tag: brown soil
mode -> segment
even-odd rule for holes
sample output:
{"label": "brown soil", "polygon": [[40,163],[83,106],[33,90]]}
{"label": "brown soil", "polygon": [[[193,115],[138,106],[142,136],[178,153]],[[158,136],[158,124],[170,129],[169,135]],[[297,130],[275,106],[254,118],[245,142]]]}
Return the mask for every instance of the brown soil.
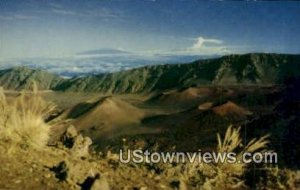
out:
{"label": "brown soil", "polygon": [[[0,189],[21,189],[25,190],[40,189],[84,189],[79,185],[86,181],[88,177],[98,174],[100,175],[100,183],[97,184],[103,187],[99,189],[108,190],[104,187],[108,185],[110,189],[140,189],[144,187],[151,187],[148,189],[171,189],[169,181],[160,176],[150,169],[142,166],[138,167],[134,165],[130,166],[121,164],[114,155],[107,156],[104,158],[100,158],[96,156],[90,156],[84,159],[76,157],[67,149],[51,147],[46,147],[42,150],[35,150],[23,147],[16,146],[12,146],[4,142],[0,142],[0,158],[1,162],[0,173]],[[67,163],[67,179],[63,180],[54,170],[61,162]]]}

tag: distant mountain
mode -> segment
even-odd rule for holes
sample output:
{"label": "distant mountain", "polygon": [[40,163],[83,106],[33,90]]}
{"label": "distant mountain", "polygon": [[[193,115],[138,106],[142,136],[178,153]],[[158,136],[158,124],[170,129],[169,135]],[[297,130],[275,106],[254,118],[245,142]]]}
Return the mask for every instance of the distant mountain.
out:
{"label": "distant mountain", "polygon": [[29,81],[36,80],[43,89],[49,89],[63,91],[95,92],[112,93],[132,93],[149,92],[157,90],[178,89],[196,86],[211,85],[264,85],[279,84],[283,83],[286,79],[291,77],[300,76],[300,55],[276,54],[252,53],[254,54],[234,55],[230,55],[212,59],[200,60],[191,63],[158,65],[148,66],[138,68],[119,72],[94,75],[83,77],[77,77],[70,79],[63,79],[55,75],[43,72],[39,70],[33,70],[26,68],[18,68],[0,71],[0,85],[10,89],[18,89],[27,88]]}
{"label": "distant mountain", "polygon": [[103,73],[109,73],[136,68],[148,65],[152,65],[166,63],[172,64],[179,63],[186,63],[191,62],[195,60],[211,58],[213,57],[211,56],[177,55],[165,55],[156,54],[158,55],[129,52],[127,53],[113,53],[110,51],[105,51],[101,54],[95,54],[79,55],[69,56],[57,58],[49,58],[45,57],[39,58],[31,58],[10,60],[6,60],[0,61],[0,69],[6,69],[21,66],[25,66],[30,68],[39,69],[62,76],[66,77],[85,76]]}
{"label": "distant mountain", "polygon": [[39,70],[31,69],[30,69],[26,67],[15,67],[15,68],[3,70],[0,71],[0,86],[1,86],[5,89],[15,90],[28,89],[32,87],[33,80],[34,81],[35,81],[39,88],[39,89],[44,90],[52,89],[54,88],[61,83],[61,82],[65,80],[56,75]]}
{"label": "distant mountain", "polygon": [[220,58],[201,60],[186,64],[172,64],[148,66],[125,71],[71,79],[65,81],[56,87],[56,90],[73,91],[92,91],[114,93],[135,93],[178,88],[184,88],[193,86],[210,85],[233,85],[237,84],[250,85],[262,85],[279,84],[283,83],[285,79],[300,75],[300,55],[254,53],[253,54],[237,55],[232,55],[224,56]]}
{"label": "distant mountain", "polygon": [[126,51],[115,49],[98,49],[96,50],[91,50],[78,53],[76,54],[79,55],[99,55],[106,54],[104,55],[111,54],[127,54],[131,53]]}

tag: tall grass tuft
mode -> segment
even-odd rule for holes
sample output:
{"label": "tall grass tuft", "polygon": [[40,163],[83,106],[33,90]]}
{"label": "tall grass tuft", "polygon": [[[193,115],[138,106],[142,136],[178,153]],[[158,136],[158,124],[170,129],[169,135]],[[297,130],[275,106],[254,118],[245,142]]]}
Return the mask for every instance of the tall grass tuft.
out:
{"label": "tall grass tuft", "polygon": [[12,100],[8,101],[4,93],[3,87],[0,90],[0,138],[3,140],[8,141],[12,143],[23,145],[35,148],[41,148],[45,146],[48,142],[50,133],[50,126],[44,121],[51,111],[55,108],[53,104],[49,104],[43,100],[38,91],[36,84],[33,84],[33,92],[27,92],[23,91],[19,96]]}
{"label": "tall grass tuft", "polygon": [[[229,153],[230,152],[235,152],[237,156],[236,155],[237,160],[242,160],[242,157],[244,153],[245,153],[264,152],[267,144],[268,144],[267,137],[268,139],[268,135],[266,135],[258,139],[254,138],[245,146],[242,144],[242,140],[240,136],[240,127],[238,128],[234,128],[231,126],[229,126],[225,134],[223,141],[222,142],[220,134],[217,134],[218,145],[217,148],[217,152],[223,153],[225,152]],[[233,164],[230,164],[226,162],[224,163],[219,164],[219,168],[223,170],[224,171],[229,171],[229,172],[239,176],[243,174],[247,164],[242,162]]]}
{"label": "tall grass tuft", "polygon": [[226,160],[223,162],[213,162],[209,163],[199,162],[187,163],[178,165],[175,169],[169,170],[166,172],[166,176],[180,174],[178,177],[184,181],[187,184],[191,185],[200,189],[210,190],[219,189],[239,189],[246,188],[244,181],[244,175],[248,168],[249,163],[238,162],[242,157],[245,152],[253,153],[258,152],[262,152],[266,151],[267,142],[268,135],[262,137],[258,139],[254,138],[247,144],[243,146],[240,132],[240,128],[236,128],[229,126],[227,130],[223,139],[222,139],[220,134],[217,135],[218,144],[216,150],[219,153],[225,153],[234,152],[236,155],[237,162],[234,163],[231,163]]}
{"label": "tall grass tuft", "polygon": [[242,158],[244,153],[266,152],[266,148],[268,135],[266,135],[258,139],[255,138],[253,139],[245,145],[243,145],[240,133],[240,128],[234,128],[231,126],[229,126],[226,132],[223,141],[219,133],[217,136],[218,144],[217,148],[217,152],[224,153],[235,152],[237,161],[241,162],[232,163],[226,162],[228,161],[215,163],[216,164],[210,167],[214,174],[212,178],[206,181],[204,185],[205,189],[210,189],[210,187],[216,188],[231,189],[239,189],[245,187],[244,182],[242,178],[246,170],[249,163],[242,162]]}

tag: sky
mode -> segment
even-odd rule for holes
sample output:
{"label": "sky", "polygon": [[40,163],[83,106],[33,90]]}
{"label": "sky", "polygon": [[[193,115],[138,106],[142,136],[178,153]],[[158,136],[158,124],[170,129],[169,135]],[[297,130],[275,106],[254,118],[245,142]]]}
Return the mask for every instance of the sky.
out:
{"label": "sky", "polygon": [[219,55],[237,53],[259,52],[288,53],[296,54],[300,52],[300,2],[294,1],[236,1],[162,0],[66,0],[0,0],[0,60],[16,58],[64,57],[85,51],[109,48],[133,52],[146,55]]}

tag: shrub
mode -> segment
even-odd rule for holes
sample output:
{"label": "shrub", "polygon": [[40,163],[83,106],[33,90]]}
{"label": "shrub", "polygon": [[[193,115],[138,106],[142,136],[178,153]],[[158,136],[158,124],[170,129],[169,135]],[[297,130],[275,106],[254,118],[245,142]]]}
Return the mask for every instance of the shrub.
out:
{"label": "shrub", "polygon": [[[180,164],[175,167],[168,168],[166,171],[166,176],[176,176],[184,182],[192,186],[202,189],[210,190],[213,189],[241,189],[246,187],[244,180],[244,175],[246,172],[249,164],[243,163],[230,163],[226,161],[224,162],[211,163],[197,162]],[[242,145],[242,141],[240,135],[240,128],[234,128],[230,125],[226,132],[223,141],[219,134],[217,134],[218,144],[217,148],[217,152],[221,153],[224,152],[236,152],[236,160],[242,160],[243,153],[248,152],[252,153],[257,152],[264,152],[268,141],[266,140],[268,136],[261,137],[260,139],[253,139],[245,146]]]}
{"label": "shrub", "polygon": [[2,88],[0,90],[0,138],[3,140],[9,141],[12,143],[23,145],[35,148],[41,148],[46,145],[49,139],[50,131],[50,127],[44,120],[54,108],[54,105],[47,103],[43,100],[38,92],[37,86],[34,83],[32,92],[27,92],[23,91],[20,95],[12,100],[8,101],[6,97]]}
{"label": "shrub", "polygon": [[[221,189],[239,189],[245,187],[244,181],[242,177],[243,177],[249,164],[241,162],[230,163],[226,162],[219,162],[202,168],[208,168],[213,175],[206,181],[204,185],[205,189],[216,189],[214,188]],[[262,137],[258,139],[254,138],[245,146],[242,145],[242,141],[240,135],[240,128],[234,128],[230,125],[225,134],[223,141],[222,142],[220,134],[217,134],[218,143],[217,152],[223,153],[224,152],[235,152],[237,160],[241,161],[243,154],[247,152],[249,153],[262,152],[266,151],[265,149],[268,142],[266,139],[268,138],[268,135]]]}

